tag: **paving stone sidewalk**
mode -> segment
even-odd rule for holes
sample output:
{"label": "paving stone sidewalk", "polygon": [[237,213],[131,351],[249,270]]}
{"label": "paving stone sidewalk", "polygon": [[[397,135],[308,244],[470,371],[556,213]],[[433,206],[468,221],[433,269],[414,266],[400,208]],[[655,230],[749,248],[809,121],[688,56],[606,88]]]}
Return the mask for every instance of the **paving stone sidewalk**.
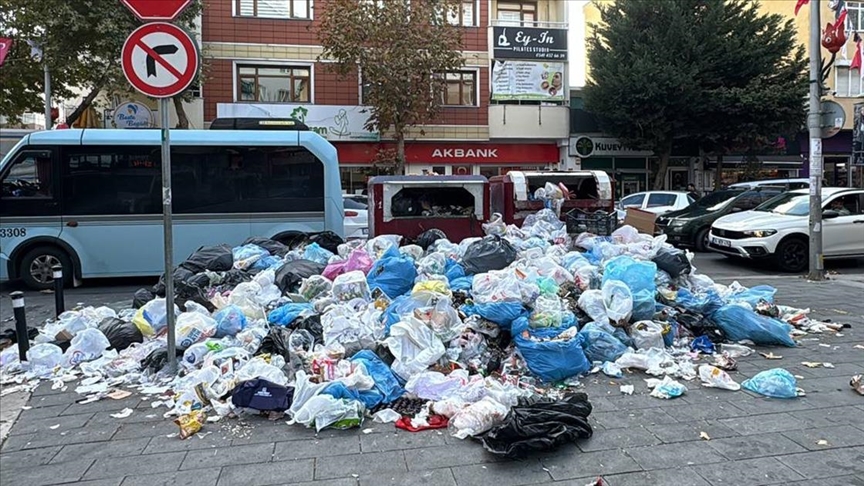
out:
{"label": "paving stone sidewalk", "polygon": [[[0,449],[0,484],[22,486],[68,483],[108,486],[309,484],[319,486],[378,485],[490,485],[557,484],[582,486],[601,475],[610,486],[645,485],[683,486],[797,484],[864,486],[864,398],[848,387],[851,375],[864,372],[864,350],[853,347],[864,344],[864,293],[861,288],[840,282],[812,283],[793,277],[766,282],[778,288],[778,303],[812,308],[815,317],[853,324],[842,336],[818,335],[807,337],[799,348],[769,348],[784,359],[771,362],[757,355],[742,359],[733,377],[738,383],[765,369],[781,366],[802,377],[798,382],[808,396],[790,400],[765,399],[745,391],[733,392],[703,388],[694,380],[683,397],[667,401],[650,397],[642,373],[627,374],[621,381],[595,375],[583,381],[595,410],[590,419],[596,431],[591,439],[518,461],[501,461],[486,453],[480,444],[451,438],[445,431],[413,433],[398,431],[391,425],[365,423],[373,432],[326,430],[317,435],[310,429],[252,418],[243,426],[236,421],[206,425],[204,438],[177,439],[177,427],[138,396],[79,405],[72,385],[66,392],[53,391],[45,383],[36,390]],[[109,416],[128,406],[136,411],[126,419],[114,419]],[[834,368],[806,368],[801,361],[831,362]],[[620,383],[636,385],[632,397],[618,392]],[[4,398],[0,408],[12,403]],[[711,440],[699,438],[704,431]]]}

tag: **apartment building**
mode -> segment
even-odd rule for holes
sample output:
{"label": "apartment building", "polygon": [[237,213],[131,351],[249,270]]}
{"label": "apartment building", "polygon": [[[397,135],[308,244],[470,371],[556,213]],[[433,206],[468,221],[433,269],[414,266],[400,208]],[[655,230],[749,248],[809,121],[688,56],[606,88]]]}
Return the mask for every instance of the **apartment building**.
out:
{"label": "apartment building", "polygon": [[[567,162],[569,109],[566,1],[466,0],[461,3],[460,16],[450,19],[462,28],[465,65],[459,72],[445,74],[448,85],[442,101],[445,107],[435,122],[410,132],[406,146],[408,171],[416,174],[426,170],[444,174],[478,174],[493,176],[514,168],[543,168]],[[362,77],[340,78],[328,69],[326,60],[317,61],[322,51],[317,39],[320,13],[326,6],[326,0],[225,0],[207,3],[202,20],[202,42],[209,69],[203,90],[205,126],[217,117],[297,117],[334,144],[339,152],[344,190],[355,192],[363,189],[378,151],[393,145],[388,134],[370,132],[363,128],[368,116],[364,113]]]}

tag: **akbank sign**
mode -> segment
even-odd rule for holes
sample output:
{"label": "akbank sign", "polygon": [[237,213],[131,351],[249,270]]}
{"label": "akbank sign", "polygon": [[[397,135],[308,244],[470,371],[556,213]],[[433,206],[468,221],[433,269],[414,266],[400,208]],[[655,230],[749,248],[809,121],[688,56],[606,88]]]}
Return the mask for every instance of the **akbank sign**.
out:
{"label": "akbank sign", "polygon": [[569,155],[577,157],[586,158],[594,156],[644,157],[654,155],[651,151],[640,150],[629,147],[616,138],[596,136],[580,135],[570,137],[569,150]]}

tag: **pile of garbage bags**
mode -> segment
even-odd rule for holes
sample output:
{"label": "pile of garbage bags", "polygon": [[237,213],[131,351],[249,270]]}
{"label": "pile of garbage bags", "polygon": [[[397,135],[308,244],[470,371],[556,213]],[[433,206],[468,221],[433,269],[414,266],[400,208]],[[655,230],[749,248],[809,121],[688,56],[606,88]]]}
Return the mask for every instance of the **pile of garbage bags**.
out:
{"label": "pile of garbage bags", "polygon": [[[457,438],[476,437],[490,453],[512,458],[592,435],[590,398],[575,390],[580,376],[598,372],[617,379],[625,368],[649,374],[652,396],[669,399],[687,392],[679,379],[732,390],[742,388],[724,372],[735,368],[737,358],[753,350],[735,343],[795,346],[795,337],[823,329],[802,310],[775,304],[773,287],[717,284],[692,268],[691,255],[666,245],[664,236],[652,237],[625,225],[606,238],[586,233],[568,236],[553,209],[543,209],[520,228],[497,221],[486,225],[487,236],[453,243],[442,234],[426,235],[424,247],[406,243],[397,235],[378,236],[367,241],[340,242],[331,237],[300,239],[291,246],[259,237],[235,246],[203,246],[173,271],[177,304],[169,310],[164,297],[164,277],[154,289],[137,291],[132,309],[84,308],[66,312],[40,330],[23,364],[14,347],[0,353],[2,372],[56,381],[83,374],[88,384],[78,389],[94,401],[118,385],[160,395],[154,403],[167,409],[164,416],[174,418],[184,438],[208,423],[232,418],[252,410],[317,429],[357,427],[369,419],[412,431],[445,427]],[[796,397],[795,378],[782,370],[769,370],[743,383],[745,389],[776,397]],[[169,311],[175,315],[178,373],[167,370],[167,326]],[[711,355],[712,363],[699,365],[699,356]]]}

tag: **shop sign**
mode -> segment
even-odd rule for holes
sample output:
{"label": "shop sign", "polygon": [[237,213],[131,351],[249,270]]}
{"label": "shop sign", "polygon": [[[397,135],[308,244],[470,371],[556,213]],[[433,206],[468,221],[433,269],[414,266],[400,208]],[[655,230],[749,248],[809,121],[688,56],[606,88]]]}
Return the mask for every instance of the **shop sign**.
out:
{"label": "shop sign", "polygon": [[550,29],[513,26],[494,26],[493,31],[494,42],[493,53],[495,59],[567,60],[567,29]]}
{"label": "shop sign", "polygon": [[364,128],[370,116],[370,108],[363,106],[337,105],[321,105],[228,103],[218,103],[217,108],[217,116],[221,118],[260,118],[264,117],[281,118],[295,118],[326,139],[333,141],[377,141],[381,138],[377,131],[371,131]]}
{"label": "shop sign", "polygon": [[125,102],[116,107],[113,113],[112,119],[115,127],[124,129],[129,128],[149,128],[153,126],[154,119],[153,114],[149,108],[141,103],[133,102]]}
{"label": "shop sign", "polygon": [[624,144],[616,138],[587,136],[583,135],[581,136],[575,136],[570,138],[569,149],[570,156],[576,156],[584,158],[595,156],[630,156],[647,157],[653,155],[653,152],[649,151],[635,149]]}
{"label": "shop sign", "polygon": [[[545,165],[557,163],[559,156],[558,148],[555,143],[543,144],[536,143],[524,144],[455,143],[416,143],[408,142],[406,146],[406,162],[410,164],[453,164],[463,166],[478,164],[521,166]],[[337,145],[341,162],[351,164],[368,164],[373,162],[378,149],[394,148],[392,144],[341,143]]]}
{"label": "shop sign", "polygon": [[564,80],[564,63],[558,62],[516,61],[500,61],[496,60],[492,72],[492,100],[523,100],[556,101],[564,100],[564,91],[562,87]]}

